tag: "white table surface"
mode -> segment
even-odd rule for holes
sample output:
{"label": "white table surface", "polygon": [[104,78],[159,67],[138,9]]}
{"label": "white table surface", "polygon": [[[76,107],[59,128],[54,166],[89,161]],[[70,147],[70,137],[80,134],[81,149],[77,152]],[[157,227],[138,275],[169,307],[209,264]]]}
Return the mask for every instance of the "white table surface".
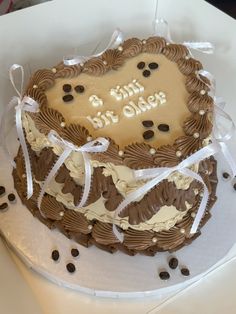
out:
{"label": "white table surface", "polygon": [[[87,0],[55,0],[51,2],[0,17],[0,111],[14,93],[8,81],[7,70],[12,63],[18,63],[23,64],[32,71],[41,66],[49,66],[56,63],[64,54],[73,52],[75,48],[82,53],[90,53],[102,37],[107,39],[118,25],[128,36],[146,37],[152,33],[151,23],[154,17],[155,5],[155,0],[101,0],[97,1]],[[164,301],[161,297],[133,300],[102,299],[74,292],[57,286],[47,281],[25,267],[13,254],[8,252],[0,242],[0,313],[9,314],[34,314],[41,313],[45,314],[104,313],[136,313],[190,314],[200,313],[217,314],[223,312],[229,314],[236,313],[236,261],[231,262],[217,271],[209,275],[200,282],[173,298],[157,310],[158,305]],[[215,75],[217,82],[217,94],[224,97],[228,104],[235,104],[236,70],[235,55],[236,51],[235,20],[224,14],[203,1],[175,0],[159,0],[158,15],[169,21],[174,39],[178,42],[192,40],[207,40],[215,43],[216,49],[214,56],[196,54],[203,62],[206,68]],[[226,111],[236,118],[235,106],[226,106]]]}

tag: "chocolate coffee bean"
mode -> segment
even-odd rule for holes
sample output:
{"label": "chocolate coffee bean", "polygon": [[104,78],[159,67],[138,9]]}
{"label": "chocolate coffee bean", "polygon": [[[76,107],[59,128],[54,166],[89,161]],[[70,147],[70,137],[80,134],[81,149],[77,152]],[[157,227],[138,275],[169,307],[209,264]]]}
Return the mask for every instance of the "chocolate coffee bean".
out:
{"label": "chocolate coffee bean", "polygon": [[12,203],[15,202],[16,198],[14,194],[12,193],[11,192],[8,196],[8,200]]}
{"label": "chocolate coffee bean", "polygon": [[78,249],[74,248],[72,248],[71,251],[71,255],[74,257],[78,257],[79,256],[79,252]]}
{"label": "chocolate coffee bean", "polygon": [[168,132],[169,130],[169,125],[165,124],[159,124],[158,127],[159,130],[163,132]]}
{"label": "chocolate coffee bean", "polygon": [[5,190],[6,191],[4,186],[0,186],[0,196],[3,196],[5,194]]}
{"label": "chocolate coffee bean", "polygon": [[146,127],[152,127],[153,125],[153,121],[151,120],[144,120],[146,121],[142,121],[143,126]]}
{"label": "chocolate coffee bean", "polygon": [[149,66],[148,64],[149,69],[153,70],[158,68],[158,64],[155,62],[151,62],[153,63],[149,63]]}
{"label": "chocolate coffee bean", "polygon": [[169,267],[172,269],[176,269],[178,265],[178,259],[173,257],[173,259],[172,257],[169,261]]}
{"label": "chocolate coffee bean", "polygon": [[71,90],[71,85],[69,84],[64,84],[63,87],[63,91],[66,92],[70,92]]}
{"label": "chocolate coffee bean", "polygon": [[145,62],[142,61],[138,63],[137,66],[138,69],[143,69],[145,66]]}
{"label": "chocolate coffee bean", "polygon": [[1,204],[0,205],[0,211],[3,211],[7,209],[8,208],[8,204],[6,202]]}
{"label": "chocolate coffee bean", "polygon": [[163,271],[159,273],[159,276],[161,280],[168,280],[170,278],[170,274],[166,271]]}
{"label": "chocolate coffee bean", "polygon": [[58,260],[60,256],[59,251],[57,250],[53,250],[51,256],[54,261],[58,261]]}
{"label": "chocolate coffee bean", "polygon": [[149,70],[144,70],[142,74],[143,74],[144,77],[149,77],[151,73]]}
{"label": "chocolate coffee bean", "polygon": [[181,270],[181,274],[184,276],[189,276],[190,274],[189,270],[186,268],[182,268]]}
{"label": "chocolate coffee bean", "polygon": [[148,130],[143,133],[143,138],[146,140],[150,139],[154,136],[154,132],[152,130]]}
{"label": "chocolate coffee bean", "polygon": [[68,263],[66,266],[66,267],[68,271],[68,272],[73,273],[74,273],[76,269],[74,264],[72,263]]}
{"label": "chocolate coffee bean", "polygon": [[63,100],[64,102],[68,102],[72,101],[74,97],[70,94],[65,95],[63,96]]}
{"label": "chocolate coffee bean", "polygon": [[77,93],[83,93],[85,89],[83,85],[78,85],[74,88]]}

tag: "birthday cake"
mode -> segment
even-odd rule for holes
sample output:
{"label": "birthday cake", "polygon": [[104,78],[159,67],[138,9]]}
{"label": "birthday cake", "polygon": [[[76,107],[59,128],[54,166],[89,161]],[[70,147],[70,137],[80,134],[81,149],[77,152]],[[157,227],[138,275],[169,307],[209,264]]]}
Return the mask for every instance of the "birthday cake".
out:
{"label": "birthday cake", "polygon": [[[115,49],[107,50],[99,56],[75,65],[66,65],[62,62],[50,69],[39,70],[31,77],[24,94],[39,103],[39,110],[35,112],[23,111],[22,120],[33,178],[33,195],[27,199],[27,182],[24,156],[21,146],[15,159],[16,167],[13,171],[15,187],[23,203],[40,221],[52,229],[57,228],[66,236],[87,247],[93,245],[113,253],[120,250],[130,255],[138,253],[153,255],[159,251],[174,251],[191,242],[200,234],[200,230],[210,217],[210,210],[216,200],[217,177],[216,172],[216,161],[212,156],[189,164],[188,171],[197,175],[186,175],[177,166],[211,142],[212,116],[214,101],[208,93],[210,89],[210,81],[201,74],[202,64],[193,58],[184,45],[168,43],[162,37],[151,37],[145,40],[134,38],[128,39]],[[195,232],[190,232],[198,212],[206,187],[208,191],[208,201]],[[147,185],[158,177],[157,182]]]}

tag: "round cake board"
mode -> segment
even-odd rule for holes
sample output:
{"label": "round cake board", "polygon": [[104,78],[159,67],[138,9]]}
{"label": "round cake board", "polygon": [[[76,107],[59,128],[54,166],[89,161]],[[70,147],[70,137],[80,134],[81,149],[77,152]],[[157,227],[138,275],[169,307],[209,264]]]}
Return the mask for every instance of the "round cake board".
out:
{"label": "round cake board", "polygon": [[[138,255],[134,256],[128,256],[121,252],[110,254],[93,246],[86,248],[67,238],[56,230],[50,230],[29,212],[17,196],[17,202],[9,205],[8,210],[0,212],[0,229],[2,235],[17,254],[28,266],[48,279],[60,285],[93,295],[107,297],[141,297],[155,295],[164,295],[182,289],[205,275],[215,265],[224,259],[236,241],[236,230],[235,226],[236,216],[235,206],[231,206],[235,199],[235,191],[232,186],[232,181],[223,181],[221,172],[225,170],[223,160],[218,158],[218,168],[219,184],[217,190],[218,200],[211,211],[212,217],[202,229],[202,234],[191,244],[172,254],[167,252],[157,253],[154,257]],[[2,150],[0,150],[0,185],[6,186],[6,195],[0,198],[1,203],[7,200],[8,193],[14,192],[13,181],[11,174],[12,170],[11,165]],[[177,269],[171,270],[168,265],[168,261],[171,256],[178,257],[179,265]],[[170,280],[162,281],[158,275],[161,270],[167,270],[170,274]],[[51,254],[53,249],[57,249],[61,255],[58,262],[52,261]],[[76,271],[72,274],[67,271],[66,266],[69,262],[75,263]],[[18,147],[14,136],[10,134],[8,141],[14,150]],[[181,276],[180,268],[186,266],[190,271],[190,277]],[[79,248],[80,255],[76,258],[71,256],[71,248]]]}

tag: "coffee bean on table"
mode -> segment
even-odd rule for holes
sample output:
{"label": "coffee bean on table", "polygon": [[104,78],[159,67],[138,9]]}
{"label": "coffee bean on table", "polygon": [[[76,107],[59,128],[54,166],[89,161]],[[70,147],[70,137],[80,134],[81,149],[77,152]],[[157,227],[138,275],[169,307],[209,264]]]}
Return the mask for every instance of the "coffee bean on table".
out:
{"label": "coffee bean on table", "polygon": [[153,125],[153,121],[151,120],[144,120],[146,121],[142,121],[143,126],[146,127],[152,127]]}
{"label": "coffee bean on table", "polygon": [[5,193],[5,187],[4,186],[0,186],[0,196],[3,196]]}
{"label": "coffee bean on table", "polygon": [[230,175],[228,174],[230,173],[224,172],[222,175],[224,179],[228,179]]}
{"label": "coffee bean on table", "polygon": [[74,273],[76,269],[74,264],[72,263],[68,263],[66,266],[66,267],[68,271],[68,272],[73,273]]}
{"label": "coffee bean on table", "polygon": [[8,200],[13,203],[14,201],[15,203],[16,198],[14,194],[12,193],[11,192],[8,196]]}
{"label": "coffee bean on table", "polygon": [[78,257],[79,256],[79,252],[78,249],[74,248],[72,248],[71,251],[71,255],[74,257]]}
{"label": "coffee bean on table", "polygon": [[236,190],[236,182],[233,186],[234,190]]}
{"label": "coffee bean on table", "polygon": [[169,125],[167,124],[159,124],[158,127],[159,130],[163,132],[168,132],[169,130]]}
{"label": "coffee bean on table", "polygon": [[172,269],[176,269],[178,265],[178,259],[173,257],[173,259],[172,257],[169,261],[169,267]]}
{"label": "coffee bean on table", "polygon": [[8,204],[5,202],[1,204],[0,205],[0,211],[3,211],[7,209],[8,208]]}
{"label": "coffee bean on table", "polygon": [[186,268],[181,268],[181,274],[184,276],[189,276],[190,274],[189,270]]}
{"label": "coffee bean on table", "polygon": [[152,130],[148,130],[143,133],[143,138],[146,140],[150,139],[154,136],[154,132]]}
{"label": "coffee bean on table", "polygon": [[53,250],[51,256],[54,261],[58,261],[60,256],[59,251],[57,250]]}
{"label": "coffee bean on table", "polygon": [[70,94],[65,95],[63,96],[63,100],[64,102],[68,102],[72,101],[74,97]]}
{"label": "coffee bean on table", "polygon": [[138,69],[143,69],[145,66],[145,62],[142,61],[138,63],[137,66]]}
{"label": "coffee bean on table", "polygon": [[85,89],[83,85],[78,85],[74,88],[77,93],[83,93]]}
{"label": "coffee bean on table", "polygon": [[71,85],[69,84],[64,84],[63,87],[63,91],[66,92],[70,92],[71,90]]}
{"label": "coffee bean on table", "polygon": [[149,77],[151,73],[149,70],[144,70],[143,73],[144,78],[145,77]]}
{"label": "coffee bean on table", "polygon": [[148,67],[152,70],[157,69],[158,68],[158,64],[155,62],[151,62],[153,63],[149,63]]}
{"label": "coffee bean on table", "polygon": [[161,280],[168,280],[170,278],[170,274],[166,271],[163,271],[159,273],[159,276]]}

